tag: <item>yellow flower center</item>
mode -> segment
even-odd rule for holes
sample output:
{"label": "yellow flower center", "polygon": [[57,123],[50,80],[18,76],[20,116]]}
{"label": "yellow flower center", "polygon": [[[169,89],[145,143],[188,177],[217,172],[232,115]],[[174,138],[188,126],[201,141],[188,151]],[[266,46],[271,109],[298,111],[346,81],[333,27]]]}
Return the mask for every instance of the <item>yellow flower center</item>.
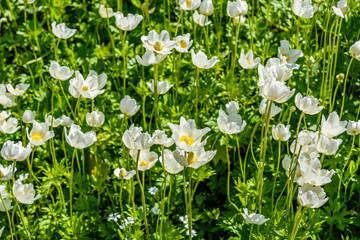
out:
{"label": "yellow flower center", "polygon": [[291,59],[290,60],[290,56],[284,53],[281,55],[286,57],[286,62],[288,62],[289,63]]}
{"label": "yellow flower center", "polygon": [[147,161],[141,160],[139,166],[149,166],[149,162]]}
{"label": "yellow flower center", "polygon": [[179,44],[181,48],[186,48],[186,43],[182,41],[180,41]]}
{"label": "yellow flower center", "polygon": [[2,118],[3,117],[0,113],[0,118]]}
{"label": "yellow flower center", "polygon": [[120,171],[119,175],[122,177],[124,177],[127,173],[127,172],[123,167]]}
{"label": "yellow flower center", "polygon": [[186,0],[186,6],[189,7],[191,6],[192,2],[192,0]]}
{"label": "yellow flower center", "polygon": [[303,175],[299,172],[300,173],[297,173],[296,177],[299,178]]}
{"label": "yellow flower center", "polygon": [[185,135],[180,137],[180,142],[185,142],[186,145],[192,145],[194,142],[193,138],[189,137],[191,136]]}
{"label": "yellow flower center", "polygon": [[33,133],[32,140],[38,141],[40,141],[44,138],[43,137],[40,133],[35,133],[34,135]]}
{"label": "yellow flower center", "polygon": [[188,155],[188,160],[187,158],[188,165],[190,165],[198,161],[198,158],[196,156],[193,152],[190,152]]}
{"label": "yellow flower center", "polygon": [[161,41],[156,41],[154,45],[153,46],[155,50],[160,51],[163,49],[163,45]]}
{"label": "yellow flower center", "polygon": [[251,63],[248,59],[247,61],[248,65],[251,65]]}
{"label": "yellow flower center", "polygon": [[19,89],[17,89],[17,88],[13,90],[14,92],[19,91],[21,90]]}
{"label": "yellow flower center", "polygon": [[89,91],[90,90],[88,86],[86,85],[82,85],[82,87],[81,91]]}
{"label": "yellow flower center", "polygon": [[0,171],[0,179],[1,179],[6,176],[5,175],[4,173]]}

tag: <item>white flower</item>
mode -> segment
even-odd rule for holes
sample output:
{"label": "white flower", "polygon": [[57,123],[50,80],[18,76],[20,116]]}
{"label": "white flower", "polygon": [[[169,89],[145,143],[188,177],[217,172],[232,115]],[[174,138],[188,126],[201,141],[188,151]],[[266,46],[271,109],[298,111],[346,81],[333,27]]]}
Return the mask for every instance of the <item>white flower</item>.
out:
{"label": "white flower", "polygon": [[295,97],[295,104],[299,110],[303,111],[305,114],[314,115],[319,113],[323,108],[323,106],[318,106],[318,99],[314,98],[313,96],[309,96],[303,97],[301,93],[298,93]]}
{"label": "white flower", "polygon": [[230,17],[234,18],[240,16],[240,15],[243,16],[246,14],[247,14],[248,8],[248,6],[246,2],[241,0],[236,0],[238,1],[232,2],[228,1],[227,4],[227,12]]}
{"label": "white flower", "polygon": [[207,17],[205,15],[201,14],[198,13],[196,9],[193,14],[193,18],[194,22],[201,26],[206,26],[212,23],[210,22],[212,21],[208,21]]}
{"label": "white flower", "polygon": [[149,32],[148,36],[143,36],[142,35],[141,40],[143,43],[143,47],[144,47],[148,50],[153,51],[160,54],[166,54],[164,55],[170,54],[172,49],[177,47],[178,43],[175,41],[170,40],[170,36],[168,32],[165,30],[161,31],[160,35],[154,30],[153,30]]}
{"label": "white flower", "polygon": [[89,126],[94,127],[98,127],[102,126],[105,120],[105,116],[102,112],[96,111],[92,111],[90,114],[89,111],[86,115],[86,122]]}
{"label": "white flower", "polygon": [[308,184],[304,184],[306,185],[299,187],[298,194],[298,200],[301,205],[305,207],[314,208],[318,208],[320,207],[328,201],[328,198],[325,198],[326,194],[324,190],[319,186],[313,186]]}
{"label": "white flower", "polygon": [[151,208],[151,212],[152,211],[154,215],[158,215],[160,213],[160,209],[156,206],[155,206]]}
{"label": "white flower", "polygon": [[291,137],[291,133],[289,129],[290,127],[290,125],[285,126],[284,124],[279,124],[275,126],[273,126],[272,130],[272,134],[273,138],[277,141],[286,141]]}
{"label": "white flower", "polygon": [[345,121],[340,121],[339,118],[338,114],[335,112],[331,112],[333,113],[330,113],[327,120],[326,121],[324,116],[322,116],[321,127],[321,134],[322,134],[331,139],[332,138],[344,132],[346,129],[347,122]]}
{"label": "white flower", "polygon": [[264,223],[270,219],[266,219],[263,215],[259,214],[252,213],[250,214],[248,213],[248,209],[244,207],[242,215],[244,219],[247,223],[260,225]]}
{"label": "white flower", "polygon": [[190,40],[190,35],[188,32],[187,34],[181,35],[176,37],[175,39],[178,44],[179,45],[175,48],[178,52],[185,53],[183,52],[188,52],[189,48],[192,46],[193,42],[193,40]]}
{"label": "white flower", "polygon": [[112,8],[105,8],[103,4],[101,4],[99,9],[99,13],[102,18],[110,18],[114,16],[114,13]]}
{"label": "white flower", "polygon": [[12,141],[8,140],[3,145],[1,150],[1,154],[4,159],[10,161],[24,161],[30,154],[32,150],[31,147],[31,145],[29,144],[25,147],[22,146],[22,142],[20,141],[17,143],[16,144]]}
{"label": "white flower", "polygon": [[3,226],[0,230],[0,237],[1,237],[5,228],[5,226]]}
{"label": "white flower", "polygon": [[32,123],[33,119],[34,121],[35,119],[36,112],[34,111],[29,110],[25,110],[23,114],[22,121],[25,123]]}
{"label": "white flower", "polygon": [[350,47],[350,55],[354,58],[356,58],[359,62],[360,60],[360,40],[356,42]]}
{"label": "white flower", "polygon": [[64,66],[60,66],[60,64],[59,63],[55,61],[51,61],[51,64],[49,70],[51,76],[56,79],[64,81],[67,80],[73,75],[74,71],[71,71],[69,67]]}
{"label": "white flower", "polygon": [[138,63],[144,66],[150,66],[148,65],[158,64],[163,61],[166,57],[168,55],[164,54],[157,54],[153,51],[147,50],[144,54],[142,58],[138,55],[136,55],[136,59]]}
{"label": "white flower", "polygon": [[[259,108],[259,112],[263,115],[268,111],[268,106],[267,101],[268,101],[267,99],[263,99],[260,104]],[[271,105],[270,113],[270,117],[273,117],[282,111],[282,109],[274,104],[274,102],[272,102]]]}
{"label": "white flower", "polygon": [[235,113],[232,113],[228,115],[222,110],[219,110],[219,116],[217,119],[217,123],[220,130],[222,132],[226,134],[235,134],[239,133],[243,131],[246,125],[246,121],[243,121],[240,115]]}
{"label": "white flower", "polygon": [[200,13],[207,16],[213,15],[212,14],[214,10],[214,7],[212,1],[213,0],[203,0],[200,6]]}
{"label": "white flower", "polygon": [[132,116],[137,113],[140,107],[140,105],[137,105],[136,100],[133,99],[127,95],[120,101],[120,108],[121,112],[127,116]]}
{"label": "white flower", "polygon": [[350,10],[347,4],[347,0],[341,0],[337,3],[336,7],[334,6],[332,6],[332,8],[335,14],[340,17],[344,18],[345,16]]}
{"label": "white flower", "polygon": [[192,60],[193,64],[198,68],[203,69],[209,69],[213,67],[217,62],[220,62],[217,58],[216,56],[212,57],[209,61],[205,53],[200,50],[199,50],[197,54],[196,55],[193,49],[191,50]]}
{"label": "white flower", "polygon": [[173,145],[174,144],[174,140],[172,138],[168,138],[165,132],[166,131],[160,130],[155,130],[155,131],[152,136],[152,137],[154,140],[154,144],[162,145],[166,147],[169,147]]}
{"label": "white flower", "polygon": [[2,105],[4,107],[11,107],[16,105],[16,103],[14,101],[16,96],[6,92],[6,88],[5,84],[0,84],[0,105]]}
{"label": "white flower", "polygon": [[[10,197],[8,193],[6,191],[6,186],[4,185],[0,185],[0,194],[4,202],[4,205],[1,200],[0,203],[0,211],[5,212],[6,210],[10,210],[14,207],[11,206],[11,202],[13,202],[9,199],[5,199],[9,197]],[[2,233],[3,227],[1,231],[0,229],[1,234],[0,235],[0,238]]]}
{"label": "white flower", "polygon": [[149,149],[144,149],[140,151],[139,159],[137,159],[138,155],[138,151],[133,150],[129,153],[131,154],[131,152],[133,153],[132,156],[135,161],[139,160],[138,161],[138,170],[141,171],[145,171],[151,169],[155,164],[158,160],[158,155],[154,152],[149,151]]}
{"label": "white flower", "polygon": [[52,25],[52,31],[55,36],[62,39],[67,39],[71,37],[75,34],[77,30],[75,29],[71,29],[67,27],[66,27],[65,23],[56,24],[56,22],[53,22]]}
{"label": "white flower", "polygon": [[119,178],[127,180],[131,179],[136,173],[136,171],[134,170],[127,171],[125,168],[120,168],[122,169],[116,168],[114,172],[114,175]]}
{"label": "white flower", "polygon": [[190,152],[185,155],[185,151],[176,150],[172,153],[176,161],[181,165],[185,167],[190,167],[196,169],[197,169],[202,166],[211,161],[216,154],[216,151],[205,151],[204,148],[201,148],[195,151],[191,152]]}
{"label": "white flower", "polygon": [[227,114],[236,113],[238,112],[240,108],[239,109],[239,105],[238,102],[234,101],[232,101],[230,102],[225,105]]}
{"label": "white flower", "polygon": [[115,12],[114,15],[116,19],[115,23],[118,28],[124,31],[130,31],[136,28],[143,18],[143,16],[136,14],[134,15],[130,13],[125,17],[122,12]]}
{"label": "white flower", "polygon": [[55,128],[61,125],[62,122],[61,118],[57,118],[57,119],[55,118],[51,115],[46,115],[45,118],[45,122],[50,126]]}
{"label": "white flower", "polygon": [[148,191],[151,195],[155,195],[158,191],[159,189],[156,187],[150,187]]}
{"label": "white flower", "polygon": [[246,23],[245,22],[246,18],[243,16],[239,16],[232,19],[234,19],[234,24],[242,26]]}
{"label": "white flower", "polygon": [[238,61],[242,68],[247,69],[251,69],[255,68],[259,65],[260,61],[260,58],[258,57],[254,59],[254,56],[252,50],[249,50],[248,53],[244,54],[244,50],[242,48],[240,57]]}
{"label": "white flower", "polygon": [[299,185],[303,185],[305,182],[301,174],[300,168],[299,165],[296,166],[296,162],[294,160],[292,164],[292,159],[290,158],[287,155],[283,158],[282,163],[282,167],[285,169],[286,173],[286,174],[289,178],[290,173],[292,174],[294,170],[295,166],[296,168],[295,171],[294,176],[294,181],[298,183]]}
{"label": "white flower", "polygon": [[[169,84],[165,81],[158,81],[157,84],[157,93],[158,95],[162,95],[166,93],[173,85],[174,84]],[[154,93],[154,80],[150,81],[152,82],[147,82],[147,84],[151,91]]]}
{"label": "white flower", "polygon": [[326,155],[331,155],[335,154],[338,149],[339,145],[343,142],[342,141],[341,139],[330,139],[327,137],[323,135],[320,135],[316,145],[318,151]]}
{"label": "white flower", "polygon": [[258,85],[260,87],[264,85],[267,80],[271,79],[275,79],[276,81],[283,82],[291,78],[292,74],[293,74],[293,70],[288,68],[286,65],[281,63],[280,59],[276,58],[270,58],[267,62],[265,66],[265,68],[263,65],[259,64],[258,69],[259,80]]}
{"label": "white flower", "polygon": [[14,87],[10,84],[7,84],[6,87],[9,93],[16,96],[20,96],[24,94],[27,89],[29,88],[30,84],[28,84],[20,83],[15,86],[15,88],[12,88]]}
{"label": "white flower", "polygon": [[108,223],[110,221],[116,221],[120,219],[121,219],[121,214],[117,213],[113,213],[109,214],[109,215],[107,219]]}
{"label": "white flower", "polygon": [[33,202],[41,197],[40,193],[39,195],[35,196],[35,192],[33,184],[22,184],[20,179],[16,181],[15,182],[13,186],[13,193],[15,197],[20,203],[27,204],[33,204]]}
{"label": "white flower", "polygon": [[[177,162],[172,151],[165,149],[164,152],[164,156],[162,157],[160,157],[160,161],[162,165],[163,165],[165,170],[171,174],[176,174],[182,171],[183,171],[184,167],[185,166],[183,166]],[[164,160],[164,164],[163,162]]]}
{"label": "white flower", "polygon": [[316,186],[321,186],[331,182],[331,178],[335,173],[334,169],[329,171],[325,169],[320,169],[321,165],[319,160],[318,159],[312,160],[314,159],[306,159],[303,155],[299,157],[299,162],[301,174],[302,177],[304,182],[303,183],[299,183],[299,185],[304,185],[305,183],[310,184]]}
{"label": "white flower", "polygon": [[[0,164],[0,180],[5,181],[11,178],[12,176],[12,174],[14,165],[13,163],[9,165],[10,166],[4,167],[4,166]],[[17,169],[15,167],[14,171],[16,172]]]}
{"label": "white flower", "polygon": [[[128,225],[133,224],[135,223],[134,218],[130,217],[125,218],[122,222],[122,224],[118,227],[121,229],[127,228],[125,227]],[[119,219],[121,217],[120,215]]]}
{"label": "white flower", "polygon": [[265,82],[265,83],[260,89],[260,93],[262,97],[272,101],[274,101],[278,103],[282,103],[286,102],[289,98],[291,98],[295,91],[295,89],[291,90],[290,91],[290,87],[288,87],[282,82],[277,81],[274,79],[270,79]]}
{"label": "white flower", "polygon": [[34,120],[33,123],[33,127],[29,135],[28,128],[26,128],[28,138],[31,143],[32,144],[36,146],[43,145],[44,145],[47,140],[54,137],[54,133],[53,131],[49,131],[49,127],[48,123],[38,123],[38,122]]}
{"label": "white flower", "polygon": [[[197,235],[197,233],[195,229],[191,229],[191,231],[192,237],[198,236]],[[189,236],[189,229],[186,231],[186,235]],[[188,227],[187,226],[187,228],[188,228]]]}
{"label": "white flower", "polygon": [[122,139],[125,145],[125,146],[131,150],[141,150],[148,149],[152,146],[154,142],[154,138],[151,137],[149,133],[142,133],[142,128],[140,127],[136,127],[132,124],[129,129],[124,132]]}
{"label": "white flower", "polygon": [[347,129],[346,130],[349,135],[356,135],[360,133],[360,120],[356,122],[350,120],[347,125]]}
{"label": "white flower", "polygon": [[198,129],[196,129],[196,125],[194,120],[190,119],[191,120],[187,120],[181,116],[180,121],[180,125],[176,125],[171,123],[167,123],[172,131],[172,137],[174,140],[176,145],[180,148],[184,150],[189,152],[198,150],[206,144],[206,138],[204,141],[200,141],[204,135],[210,131],[210,128]]}
{"label": "white flower", "polygon": [[181,9],[184,10],[193,10],[197,9],[200,5],[201,4],[201,0],[179,0],[179,4]]}
{"label": "white flower", "polygon": [[295,15],[296,15],[302,18],[312,18],[315,12],[316,11],[312,5],[312,1],[310,0],[294,0],[293,4],[292,5],[292,9]]}
{"label": "white flower", "polygon": [[96,133],[92,131],[85,133],[82,132],[80,126],[73,124],[70,128],[69,134],[67,134],[67,130],[64,126],[65,136],[66,140],[69,145],[77,149],[83,149],[92,145],[96,140]]}
{"label": "white flower", "polygon": [[61,119],[61,124],[62,126],[71,127],[71,126],[73,123],[74,122],[70,119],[71,118],[65,115],[63,115],[59,118]]}
{"label": "white flower", "polygon": [[294,63],[296,62],[298,58],[303,57],[303,53],[301,50],[297,49],[290,49],[290,46],[289,41],[285,40],[283,40],[279,43],[282,45],[278,48],[278,56],[287,67],[291,69],[298,69],[299,67],[299,65]]}
{"label": "white flower", "polygon": [[0,114],[0,124],[11,115],[11,112],[8,113],[7,111],[1,111]]}
{"label": "white flower", "polygon": [[90,71],[85,81],[82,75],[79,71],[75,71],[75,78],[74,78],[70,80],[69,91],[71,95],[75,98],[79,98],[80,97],[93,99],[100,94],[104,93],[105,89],[102,89],[105,85],[107,81],[107,77],[105,73],[98,75],[95,71],[91,70]]}
{"label": "white flower", "polygon": [[3,120],[5,121],[0,122],[0,131],[5,134],[10,134],[15,133],[19,128],[20,130],[20,126],[18,126],[18,120],[15,118],[10,118],[7,120]]}

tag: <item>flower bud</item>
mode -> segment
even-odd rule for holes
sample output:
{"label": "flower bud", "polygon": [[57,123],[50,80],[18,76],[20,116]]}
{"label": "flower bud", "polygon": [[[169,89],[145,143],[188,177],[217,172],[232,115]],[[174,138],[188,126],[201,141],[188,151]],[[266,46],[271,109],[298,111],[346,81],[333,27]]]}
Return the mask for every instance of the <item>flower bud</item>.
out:
{"label": "flower bud", "polygon": [[23,114],[22,121],[25,123],[32,123],[33,119],[34,121],[35,119],[36,112],[34,111],[29,110],[25,110]]}
{"label": "flower bud", "polygon": [[86,121],[89,126],[94,127],[101,127],[99,126],[103,125],[105,119],[105,115],[101,112],[97,111],[92,111],[94,112],[88,113],[86,115]]}
{"label": "flower bud", "polygon": [[278,141],[287,141],[291,136],[290,129],[289,131],[290,125],[285,126],[284,124],[279,124],[275,126],[273,126],[272,131],[273,138]]}
{"label": "flower bud", "polygon": [[343,73],[341,73],[337,75],[336,78],[339,82],[343,82],[343,81],[345,77]]}

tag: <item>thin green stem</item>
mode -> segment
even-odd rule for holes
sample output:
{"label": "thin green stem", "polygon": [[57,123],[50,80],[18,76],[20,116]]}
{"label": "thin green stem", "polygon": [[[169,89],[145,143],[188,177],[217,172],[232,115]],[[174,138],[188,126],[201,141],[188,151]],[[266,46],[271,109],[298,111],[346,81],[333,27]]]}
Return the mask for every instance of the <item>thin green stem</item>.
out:
{"label": "thin green stem", "polygon": [[346,74],[344,81],[344,86],[343,95],[341,109],[339,117],[340,121],[341,119],[341,118],[343,114],[345,100],[346,88],[346,83],[348,76],[351,65],[354,59],[355,58],[351,58]]}

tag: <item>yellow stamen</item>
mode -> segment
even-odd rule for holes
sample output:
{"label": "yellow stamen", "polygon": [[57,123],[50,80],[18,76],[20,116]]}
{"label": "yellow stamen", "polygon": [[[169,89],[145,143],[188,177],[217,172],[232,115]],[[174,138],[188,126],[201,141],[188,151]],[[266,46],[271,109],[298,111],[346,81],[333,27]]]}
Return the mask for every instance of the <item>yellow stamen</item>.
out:
{"label": "yellow stamen", "polygon": [[161,51],[163,49],[163,45],[161,41],[156,41],[154,45],[153,46],[156,51]]}
{"label": "yellow stamen", "polygon": [[40,141],[44,138],[43,137],[40,133],[35,133],[34,135],[33,133],[32,140],[38,141]]}
{"label": "yellow stamen", "polygon": [[194,142],[193,138],[189,137],[191,136],[185,135],[180,137],[180,142],[185,142],[186,145],[192,145]]}
{"label": "yellow stamen", "polygon": [[188,164],[189,165],[190,165],[198,161],[198,157],[196,157],[196,155],[192,152],[191,151],[188,155],[188,160],[187,158]]}
{"label": "yellow stamen", "polygon": [[149,162],[147,161],[141,160],[139,166],[149,166]]}
{"label": "yellow stamen", "polygon": [[14,92],[19,91],[21,90],[19,89],[17,89],[17,88],[13,90]]}
{"label": "yellow stamen", "polygon": [[123,167],[120,171],[119,175],[122,177],[124,177],[127,173],[127,172]]}
{"label": "yellow stamen", "polygon": [[251,65],[251,62],[248,60],[247,59],[248,65]]}
{"label": "yellow stamen", "polygon": [[191,6],[192,2],[192,0],[186,0],[186,6],[189,7]]}
{"label": "yellow stamen", "polygon": [[288,62],[289,63],[291,59],[290,60],[290,56],[284,53],[281,55],[286,57],[286,62]]}
{"label": "yellow stamen", "polygon": [[297,173],[296,176],[298,178],[299,178],[303,175],[301,173]]}
{"label": "yellow stamen", "polygon": [[179,44],[181,48],[186,48],[186,43],[182,41],[180,41]]}
{"label": "yellow stamen", "polygon": [[90,90],[88,86],[87,85],[83,85],[81,91],[89,91]]}
{"label": "yellow stamen", "polygon": [[4,173],[0,171],[0,179],[1,179],[6,176],[5,175]]}

